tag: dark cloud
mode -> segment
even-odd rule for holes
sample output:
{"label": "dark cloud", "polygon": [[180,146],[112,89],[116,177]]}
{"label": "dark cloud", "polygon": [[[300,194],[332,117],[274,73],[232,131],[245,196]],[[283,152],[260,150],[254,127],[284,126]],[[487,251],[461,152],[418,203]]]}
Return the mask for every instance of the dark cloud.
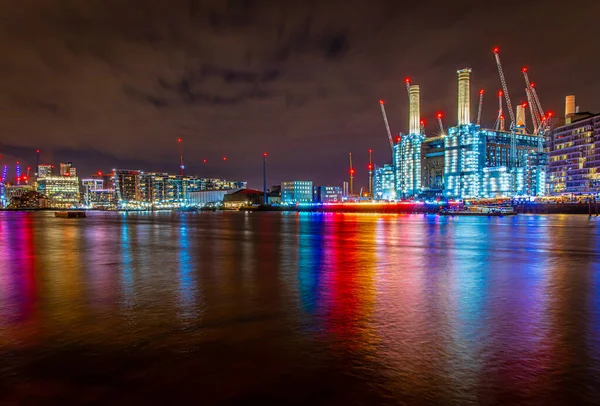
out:
{"label": "dark cloud", "polygon": [[[359,177],[366,184],[366,150],[374,148],[376,161],[389,161],[389,149],[379,110],[378,99],[386,99],[391,126],[398,133],[407,127],[407,104],[403,80],[407,75],[422,87],[423,115],[429,121],[428,132],[435,133],[433,114],[442,109],[449,125],[455,120],[456,68],[473,67],[473,100],[479,88],[487,89],[483,121],[493,123],[496,103],[492,96],[500,85],[490,48],[500,46],[509,87],[514,100],[525,97],[520,67],[528,65],[545,108],[561,112],[564,95],[575,93],[582,110],[599,111],[595,22],[600,7],[597,2],[584,2],[573,8],[556,1],[533,1],[478,2],[469,0],[417,2],[390,0],[321,0],[293,1],[267,0],[58,0],[0,0],[0,120],[1,154],[32,163],[36,147],[43,149],[43,159],[69,159],[86,172],[125,166],[177,171],[178,163],[176,137],[184,137],[187,168],[200,175],[237,177],[260,183],[261,153],[268,150],[272,182],[294,178],[312,178],[319,182],[338,183],[345,179],[348,151],[355,152]],[[205,157],[211,166],[201,164]]]}

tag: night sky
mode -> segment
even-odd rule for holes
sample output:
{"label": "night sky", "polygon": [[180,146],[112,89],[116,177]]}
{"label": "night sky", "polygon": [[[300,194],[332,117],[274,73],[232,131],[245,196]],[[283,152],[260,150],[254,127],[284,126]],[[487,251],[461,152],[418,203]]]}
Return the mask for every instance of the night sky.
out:
{"label": "night sky", "polygon": [[598,21],[600,17],[600,1],[436,1],[366,0],[362,1],[230,0],[0,0],[0,161],[14,167],[15,160],[35,164],[35,148],[42,149],[42,162],[72,161],[81,176],[95,171],[122,168],[178,172],[178,137],[183,138],[188,174],[248,180],[253,187],[261,187],[262,151],[269,151],[269,185],[292,179],[312,179],[318,184],[339,184],[347,178],[348,152],[354,152],[359,186],[367,183],[368,148],[373,148],[375,164],[391,162],[389,145],[379,110],[379,99],[385,99],[392,132],[407,132],[407,97],[403,79],[409,75],[422,91],[422,115],[427,122],[427,135],[437,134],[434,117],[438,109],[445,113],[446,126],[456,121],[456,69],[472,67],[473,117],[476,113],[477,90],[485,88],[483,125],[493,126],[497,108],[496,92],[500,89],[492,48],[499,45],[513,104],[526,100],[521,68],[527,66],[545,109],[563,114],[565,94],[576,94],[581,111],[600,112]]}

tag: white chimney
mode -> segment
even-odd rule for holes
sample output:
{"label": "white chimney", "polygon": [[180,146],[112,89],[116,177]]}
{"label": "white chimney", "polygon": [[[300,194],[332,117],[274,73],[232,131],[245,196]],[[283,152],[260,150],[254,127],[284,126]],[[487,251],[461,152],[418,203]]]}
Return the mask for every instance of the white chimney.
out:
{"label": "white chimney", "polygon": [[470,124],[470,78],[471,68],[465,68],[457,71],[458,75],[458,126],[463,125]]}
{"label": "white chimney", "polygon": [[565,101],[565,117],[567,117],[576,113],[575,100],[575,95],[567,95]]}
{"label": "white chimney", "polygon": [[419,85],[411,85],[409,95],[410,95],[409,102],[409,134],[421,134],[420,121],[420,90]]}
{"label": "white chimney", "polygon": [[526,114],[525,106],[523,105],[517,105],[516,110],[516,126],[524,127],[526,124]]}

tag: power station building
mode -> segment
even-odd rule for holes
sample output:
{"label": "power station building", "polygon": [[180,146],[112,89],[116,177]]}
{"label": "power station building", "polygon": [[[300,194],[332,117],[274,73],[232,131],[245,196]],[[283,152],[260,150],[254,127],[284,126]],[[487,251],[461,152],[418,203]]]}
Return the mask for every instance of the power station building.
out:
{"label": "power station building", "polygon": [[[375,198],[382,200],[441,195],[450,198],[484,198],[521,195],[538,196],[546,194],[546,176],[547,154],[543,152],[544,133],[529,134],[526,129],[525,104],[517,106],[516,115],[511,114],[511,131],[504,131],[499,123],[494,129],[483,128],[471,121],[470,84],[471,68],[465,68],[457,71],[457,124],[438,136],[426,138],[423,132],[420,117],[420,87],[412,84],[409,89],[409,133],[400,137],[393,146],[393,164],[375,170]],[[392,180],[391,171],[395,187],[395,197],[383,183]]]}
{"label": "power station building", "polygon": [[407,198],[419,195],[422,191],[421,175],[422,153],[422,147],[425,137],[422,132],[420,114],[420,89],[418,85],[411,85],[409,91],[409,133],[400,137],[400,140],[393,147],[393,163],[395,171],[395,175],[396,197]]}

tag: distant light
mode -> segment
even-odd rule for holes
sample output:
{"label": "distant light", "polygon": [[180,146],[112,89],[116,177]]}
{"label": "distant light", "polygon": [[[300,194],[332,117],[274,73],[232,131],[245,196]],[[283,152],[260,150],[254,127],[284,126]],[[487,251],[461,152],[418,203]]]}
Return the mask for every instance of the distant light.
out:
{"label": "distant light", "polygon": [[495,47],[493,51],[494,53],[498,53],[499,52],[499,48],[497,47]]}
{"label": "distant light", "polygon": [[503,95],[503,91],[500,90],[498,93],[499,96],[502,96]]}
{"label": "distant light", "polygon": [[207,160],[205,159],[203,159],[203,163],[207,163]]}
{"label": "distant light", "polygon": [[36,153],[40,153],[40,152],[39,148],[37,151],[36,149]]}
{"label": "distant light", "polygon": [[265,157],[267,157],[267,152],[264,152],[263,155]]}
{"label": "distant light", "polygon": [[442,113],[440,112],[437,113],[437,118],[441,118],[440,119],[442,118]]}
{"label": "distant light", "polygon": [[227,157],[224,157],[222,158],[224,162],[225,161],[227,160]]}
{"label": "distant light", "polygon": [[181,138],[178,138],[177,142],[178,140],[178,143],[181,143],[182,142]]}
{"label": "distant light", "polygon": [[481,89],[479,93],[481,95],[485,94],[484,93],[484,89]]}
{"label": "distant light", "polygon": [[372,149],[369,149],[369,153],[372,153]]}
{"label": "distant light", "polygon": [[527,67],[523,67],[522,70],[522,72],[527,72],[528,71]]}
{"label": "distant light", "polygon": [[384,100],[381,100],[379,101],[381,105],[384,105]]}

